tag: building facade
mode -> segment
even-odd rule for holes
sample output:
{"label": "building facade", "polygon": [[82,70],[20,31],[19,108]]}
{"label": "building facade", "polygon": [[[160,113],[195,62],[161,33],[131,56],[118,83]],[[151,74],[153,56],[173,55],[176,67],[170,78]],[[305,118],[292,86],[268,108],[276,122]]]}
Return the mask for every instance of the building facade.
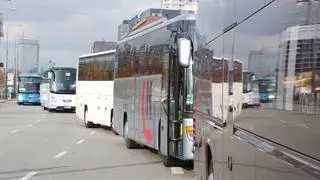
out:
{"label": "building facade", "polygon": [[196,0],[161,0],[161,8],[166,9],[180,10],[193,11],[195,13],[197,12],[198,6],[198,1]]}
{"label": "building facade", "polygon": [[[281,52],[279,68],[281,73],[279,73],[278,90],[278,108],[288,110],[293,110],[313,114],[319,114],[320,112],[319,106],[320,98],[320,24],[314,24],[310,25],[299,25],[286,28],[281,35]],[[279,83],[284,81],[287,83]]]}
{"label": "building facade", "polygon": [[93,43],[92,52],[92,53],[96,53],[106,51],[112,50],[116,48],[116,42],[110,41],[96,41]]}
{"label": "building facade", "polygon": [[276,76],[277,67],[278,61],[278,56],[277,58],[278,51],[277,47],[275,48],[264,48],[260,50],[254,50],[250,51],[248,61],[248,70],[252,72],[256,75],[257,78],[261,77],[265,77]]}
{"label": "building facade", "polygon": [[39,44],[38,40],[32,39],[21,39],[18,44],[18,66],[19,72],[22,72],[35,73],[39,72]]}

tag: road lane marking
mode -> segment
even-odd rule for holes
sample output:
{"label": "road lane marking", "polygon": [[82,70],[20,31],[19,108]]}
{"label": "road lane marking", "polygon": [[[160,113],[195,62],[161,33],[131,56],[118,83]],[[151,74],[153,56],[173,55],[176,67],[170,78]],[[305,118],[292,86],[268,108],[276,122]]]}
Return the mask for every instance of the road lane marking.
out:
{"label": "road lane marking", "polygon": [[281,123],[286,123],[288,122],[284,120],[280,120]]}
{"label": "road lane marking", "polygon": [[12,130],[11,133],[16,133],[20,131],[19,129],[14,129],[16,130]]}
{"label": "road lane marking", "polygon": [[93,131],[89,133],[91,134],[90,135],[92,136],[97,133],[94,131]]}
{"label": "road lane marking", "polygon": [[295,125],[297,126],[304,127],[304,128],[308,129],[310,128],[306,125],[304,124],[299,124],[301,123]]}
{"label": "road lane marking", "polygon": [[38,123],[42,120],[38,119],[37,122]]}
{"label": "road lane marking", "polygon": [[33,126],[33,124],[29,124],[27,127],[29,128]]}
{"label": "road lane marking", "polygon": [[58,159],[65,155],[66,153],[67,155],[67,151],[63,151],[61,152],[56,155],[55,156],[54,158]]}
{"label": "road lane marking", "polygon": [[27,180],[36,175],[38,173],[34,171],[32,172],[30,172],[23,177],[18,180]]}
{"label": "road lane marking", "polygon": [[80,140],[76,143],[78,145],[84,142],[84,139],[82,139]]}
{"label": "road lane marking", "polygon": [[176,175],[183,175],[184,173],[183,169],[180,167],[171,167],[171,174]]}

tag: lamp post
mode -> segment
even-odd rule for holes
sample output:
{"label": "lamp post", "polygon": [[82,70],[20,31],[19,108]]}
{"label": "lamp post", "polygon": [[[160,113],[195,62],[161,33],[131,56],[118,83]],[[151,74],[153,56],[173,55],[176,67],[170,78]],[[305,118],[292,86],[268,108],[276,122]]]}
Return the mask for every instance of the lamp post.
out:
{"label": "lamp post", "polygon": [[5,63],[6,61],[5,70],[5,85],[6,89],[5,94],[6,99],[8,99],[8,66],[9,50],[9,27],[15,26],[20,27],[22,27],[22,25],[16,24],[8,24],[6,30],[7,33],[6,36],[7,34],[6,39],[6,56]]}
{"label": "lamp post", "polygon": [[[0,13],[1,17],[0,21],[3,21],[3,11],[7,10],[10,11],[14,11],[17,9],[15,8],[11,8],[13,7],[9,8],[0,8]],[[5,77],[6,76],[7,66],[5,66],[4,73]],[[5,90],[5,94],[7,95],[7,90]],[[2,36],[4,34],[1,34],[0,37],[1,39]],[[0,48],[1,46],[1,40],[0,38]],[[1,56],[1,52],[0,54]],[[1,30],[2,32],[2,29]],[[5,83],[6,85],[6,82]]]}

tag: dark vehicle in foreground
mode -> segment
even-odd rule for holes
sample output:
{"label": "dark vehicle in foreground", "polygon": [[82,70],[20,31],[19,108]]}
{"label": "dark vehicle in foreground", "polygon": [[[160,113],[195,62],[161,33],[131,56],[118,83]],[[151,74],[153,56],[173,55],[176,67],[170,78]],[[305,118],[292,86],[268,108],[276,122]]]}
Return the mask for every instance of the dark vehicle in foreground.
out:
{"label": "dark vehicle in foreground", "polygon": [[193,104],[193,92],[192,59],[191,55],[192,47],[191,36],[194,30],[195,18],[193,15],[182,15],[172,19],[130,34],[129,37],[119,42],[116,51],[114,90],[114,115],[112,125],[115,131],[124,137],[127,148],[135,148],[141,145],[152,148],[158,151],[162,158],[165,166],[170,166],[178,164],[179,160],[186,162],[193,160],[192,144],[193,122],[192,116]]}
{"label": "dark vehicle in foreground", "polygon": [[[196,80],[194,88],[195,99],[194,110],[195,130],[194,145],[195,149],[194,158],[194,165],[198,180],[229,180],[233,179],[248,180],[260,180],[264,179],[283,180],[313,180],[320,179],[320,93],[319,89],[320,65],[319,53],[320,41],[320,2],[305,0],[298,1],[292,0],[248,0],[244,1],[236,0],[202,0],[199,5],[196,35],[194,42],[194,76]],[[240,107],[242,90],[240,86],[244,80],[242,73],[233,67],[235,59],[243,62],[242,69],[246,69],[247,60],[252,58],[252,51],[260,50],[265,51],[275,50],[278,52],[266,59],[277,59],[277,69],[272,75],[276,79],[274,96],[273,101],[262,103],[259,108],[247,108],[243,109]],[[233,111],[229,112],[229,96],[227,92],[229,81],[233,84]],[[297,78],[310,71],[311,78],[298,84]],[[262,72],[267,65],[259,66]],[[228,74],[232,74],[232,78],[228,78]]]}

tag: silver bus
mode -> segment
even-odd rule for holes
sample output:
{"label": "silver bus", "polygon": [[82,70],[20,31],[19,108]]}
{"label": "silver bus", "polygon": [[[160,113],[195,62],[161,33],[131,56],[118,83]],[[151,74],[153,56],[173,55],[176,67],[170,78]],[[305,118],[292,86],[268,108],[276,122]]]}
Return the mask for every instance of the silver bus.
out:
{"label": "silver bus", "polygon": [[128,149],[141,145],[156,149],[160,154],[163,160],[164,166],[171,166],[180,161],[187,162],[193,160],[192,144],[193,124],[192,114],[193,106],[193,94],[192,59],[191,55],[192,47],[191,36],[195,23],[195,19],[194,15],[182,15],[175,18],[145,28],[133,33],[126,38],[118,43],[116,50],[114,89],[114,114],[113,127],[115,132],[123,136]]}
{"label": "silver bus", "polygon": [[[219,180],[259,180],[263,179],[286,180],[305,180],[320,179],[320,60],[319,56],[320,38],[320,1],[314,0],[200,0],[194,39],[194,62],[193,67],[195,83],[194,90],[194,121],[195,125],[194,144],[194,167],[198,179]],[[234,67],[236,59],[242,62],[242,69],[248,69],[248,64],[257,77],[273,77],[275,81],[275,90],[273,100],[261,103],[259,108],[241,108],[242,85],[244,80],[243,74]],[[239,107],[229,112],[229,94],[233,95],[233,107]],[[231,81],[232,93],[226,93],[228,81]],[[231,61],[223,63],[223,59]],[[232,74],[232,78],[225,77]]]}

